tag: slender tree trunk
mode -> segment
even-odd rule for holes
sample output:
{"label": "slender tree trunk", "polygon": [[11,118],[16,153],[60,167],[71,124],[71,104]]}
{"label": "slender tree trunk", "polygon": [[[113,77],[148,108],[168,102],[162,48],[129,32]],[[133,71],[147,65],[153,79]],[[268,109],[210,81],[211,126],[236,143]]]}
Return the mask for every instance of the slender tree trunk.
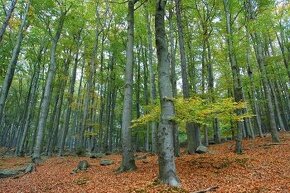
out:
{"label": "slender tree trunk", "polygon": [[6,12],[6,17],[1,27],[0,32],[0,43],[2,42],[3,36],[9,23],[9,21],[12,15],[13,11],[15,8],[17,1],[18,0],[11,0],[10,5],[10,7],[7,13]]}
{"label": "slender tree trunk", "polygon": [[[182,22],[181,15],[181,0],[175,0],[176,10],[177,27],[179,44],[180,57],[181,65],[182,85],[182,90],[184,99],[188,99],[190,96],[190,92],[188,83],[187,68],[187,63],[185,50],[185,46],[184,39]],[[187,138],[187,149],[188,153],[194,153],[196,149],[200,144],[200,138],[199,129],[197,125],[193,123],[188,123],[186,124]]]}
{"label": "slender tree trunk", "polygon": [[248,43],[247,50],[246,58],[247,64],[247,71],[250,81],[250,92],[252,100],[254,105],[254,109],[256,121],[258,129],[259,136],[261,137],[263,136],[262,127],[260,111],[259,106],[258,106],[255,94],[255,90],[256,90],[253,77],[253,73],[250,64],[250,45],[249,43],[250,39],[248,32],[247,33],[247,39]]}
{"label": "slender tree trunk", "polygon": [[171,186],[180,186],[180,181],[176,173],[176,169],[174,159],[173,133],[174,123],[172,119],[175,115],[174,108],[172,86],[170,80],[170,64],[168,58],[168,49],[166,40],[165,25],[164,19],[165,13],[166,0],[157,0],[156,5],[155,26],[156,34],[155,32],[157,52],[158,62],[159,83],[159,87],[161,107],[161,111],[160,122],[158,130],[158,140],[159,152],[158,156],[159,166],[159,178],[162,183],[168,184]]}
{"label": "slender tree trunk", "polygon": [[[89,75],[87,78],[87,86],[84,101],[83,111],[82,122],[80,130],[80,140],[78,146],[79,149],[85,149],[85,138],[84,133],[87,128],[87,120],[89,112],[89,106],[91,102],[93,93],[94,93],[94,83],[93,81],[96,69],[96,58],[98,47],[100,31],[98,28],[98,26],[96,26],[95,35],[95,40],[92,53],[91,58],[89,69]],[[96,9],[97,20],[99,16],[98,9],[98,8],[96,8]]]}
{"label": "slender tree trunk", "polygon": [[[280,38],[277,32],[276,35],[278,42],[282,55],[284,64],[287,72],[288,78],[290,81],[290,74],[289,61],[289,57],[287,57],[287,48],[285,45],[285,38],[284,31],[282,29],[282,25],[280,20],[279,24],[280,30]],[[288,53],[289,56],[290,54],[290,53]]]}
{"label": "slender tree trunk", "polygon": [[[173,97],[175,98],[177,95],[177,84],[175,66],[176,68],[176,52],[174,40],[175,40],[174,36],[173,19],[173,11],[171,8],[169,11],[169,28],[170,46],[170,69],[171,81],[173,92]],[[177,157],[181,156],[180,155],[179,134],[178,127],[178,125],[176,124],[174,124],[173,132],[174,144],[174,155]]]}
{"label": "slender tree trunk", "polygon": [[72,109],[71,105],[73,102],[74,93],[75,89],[76,76],[77,68],[79,60],[79,52],[81,41],[80,42],[81,35],[81,31],[82,31],[81,29],[78,33],[76,41],[77,41],[77,49],[74,64],[71,76],[69,91],[68,102],[68,106],[66,111],[65,120],[62,133],[60,142],[58,155],[61,156],[63,156],[64,152],[64,148],[67,135],[69,127],[70,120]]}
{"label": "slender tree trunk", "polygon": [[274,87],[274,86],[270,80],[269,81],[270,85],[269,86],[272,92],[274,103],[274,104],[276,111],[278,121],[279,125],[279,130],[285,131],[285,127],[283,122],[280,109],[278,100],[275,88]]}
{"label": "slender tree trunk", "polygon": [[[21,24],[19,30],[15,46],[12,53],[12,57],[9,63],[8,68],[6,73],[5,78],[2,85],[0,99],[0,125],[1,125],[3,118],[5,105],[8,93],[13,79],[17,62],[21,47],[21,44],[24,37],[24,31],[28,24],[27,18],[30,5],[30,3],[29,1],[26,5],[25,12],[23,16]],[[14,0],[12,3],[15,1],[16,4],[16,0]]]}
{"label": "slender tree trunk", "polygon": [[[233,35],[232,28],[232,22],[230,10],[231,5],[229,0],[223,0],[225,12],[226,19],[226,23],[227,35],[226,37],[228,49],[228,53],[229,59],[231,65],[233,81],[234,89],[234,96],[235,102],[240,102],[244,100],[243,98],[242,87],[240,76],[240,70],[237,61],[234,49]],[[242,139],[243,123],[240,121],[238,121],[237,125],[236,146],[236,153],[241,154],[242,152]],[[236,110],[236,114],[239,115],[243,112],[240,110]]]}
{"label": "slender tree trunk", "polygon": [[137,0],[128,0],[128,14],[127,18],[128,22],[128,28],[127,33],[128,33],[126,57],[127,58],[125,70],[125,77],[124,100],[123,106],[122,123],[122,162],[119,171],[124,171],[135,170],[136,168],[134,157],[134,152],[131,140],[131,132],[130,125],[132,118],[132,101],[133,91],[132,93],[133,87],[133,67],[134,59],[133,55],[134,55],[133,51],[134,43],[134,5]]}
{"label": "slender tree trunk", "polygon": [[40,70],[40,64],[42,56],[44,53],[44,45],[41,45],[39,49],[39,50],[36,63],[35,62],[34,73],[32,77],[29,92],[27,104],[27,107],[25,113],[23,132],[21,137],[19,145],[17,150],[16,153],[17,156],[23,156],[24,154],[24,143],[27,137],[28,130],[30,125],[34,106],[35,106],[36,94],[38,85]]}
{"label": "slender tree trunk", "polygon": [[[262,35],[257,32],[253,32],[255,33],[250,33],[253,43],[256,56],[257,62],[258,63],[261,76],[264,89],[267,102],[267,106],[269,115],[270,123],[270,129],[272,137],[272,141],[275,142],[280,142],[276,125],[274,109],[272,99],[271,92],[269,88],[269,82],[265,66],[265,59],[263,51],[263,48],[261,40],[261,36]],[[245,3],[246,16],[248,21],[249,22],[256,19],[256,17],[254,13],[254,1],[252,0],[247,0]]]}
{"label": "slender tree trunk", "polygon": [[[149,9],[147,4],[146,9],[146,19],[148,46],[148,58],[150,83],[150,102],[151,104],[155,104],[156,96],[156,91],[155,76],[153,64],[153,54],[152,37],[151,24],[151,20],[149,16]],[[151,126],[152,140],[152,152],[155,153],[157,152],[157,123],[155,122],[151,122],[150,124]]]}
{"label": "slender tree trunk", "polygon": [[[62,73],[61,74],[60,82],[60,86],[58,102],[56,108],[56,112],[54,118],[52,122],[53,123],[52,127],[53,131],[50,139],[50,143],[48,143],[48,149],[47,147],[48,156],[51,156],[54,151],[55,151],[55,147],[59,138],[58,136],[60,125],[60,121],[63,104],[64,94],[65,88],[66,86],[69,69],[69,67],[71,60],[71,51],[70,49],[68,55],[65,57],[67,57],[64,62],[64,68]],[[64,79],[61,77],[65,77]]]}
{"label": "slender tree trunk", "polygon": [[66,10],[66,12],[62,12],[60,18],[56,32],[55,36],[53,38],[52,36],[52,41],[50,57],[50,63],[48,72],[46,80],[44,94],[43,99],[41,104],[40,115],[37,128],[37,132],[36,143],[34,147],[33,157],[32,159],[37,162],[40,158],[41,149],[43,138],[44,129],[46,124],[46,121],[49,110],[49,105],[51,96],[52,84],[55,75],[56,67],[56,50],[58,41],[60,37],[64,22],[67,11],[69,10]]}

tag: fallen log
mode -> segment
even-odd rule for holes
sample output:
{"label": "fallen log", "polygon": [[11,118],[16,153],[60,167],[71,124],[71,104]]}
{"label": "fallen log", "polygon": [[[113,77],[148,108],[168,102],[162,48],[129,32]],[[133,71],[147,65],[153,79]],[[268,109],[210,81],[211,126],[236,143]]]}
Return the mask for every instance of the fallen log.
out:
{"label": "fallen log", "polygon": [[34,163],[29,163],[28,165],[20,168],[12,169],[6,169],[0,170],[0,178],[6,178],[10,177],[17,178],[22,176],[28,173],[30,173],[36,169]]}

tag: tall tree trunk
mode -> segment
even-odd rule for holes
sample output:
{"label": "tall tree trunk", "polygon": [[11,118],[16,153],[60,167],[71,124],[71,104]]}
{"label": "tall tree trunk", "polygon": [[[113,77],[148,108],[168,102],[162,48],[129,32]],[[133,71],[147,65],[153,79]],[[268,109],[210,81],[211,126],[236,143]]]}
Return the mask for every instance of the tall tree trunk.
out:
{"label": "tall tree trunk", "polygon": [[30,125],[33,111],[33,109],[35,105],[36,95],[38,84],[40,72],[40,64],[42,56],[43,55],[45,51],[44,46],[44,42],[40,47],[38,52],[37,61],[35,62],[34,69],[34,73],[31,80],[31,84],[30,86],[29,93],[27,101],[27,107],[26,107],[24,120],[23,131],[16,153],[17,156],[23,156],[24,154],[24,143],[27,137],[28,130]]}
{"label": "tall tree trunk", "polygon": [[250,38],[248,32],[247,33],[247,41],[248,41],[246,57],[247,65],[247,73],[249,77],[250,81],[250,92],[254,107],[254,110],[256,122],[258,129],[259,136],[261,137],[263,136],[262,127],[260,111],[259,104],[258,106],[256,97],[255,93],[255,89],[256,90],[253,77],[253,73],[250,64],[250,43],[249,45]]}
{"label": "tall tree trunk", "polygon": [[172,86],[170,80],[170,64],[168,58],[168,49],[166,40],[165,25],[164,19],[165,13],[166,0],[157,0],[156,5],[155,26],[156,34],[155,32],[157,52],[158,61],[159,85],[161,108],[160,122],[158,130],[158,142],[159,150],[158,154],[159,168],[159,178],[162,183],[168,184],[171,186],[180,186],[180,181],[176,173],[176,169],[174,159],[173,133],[174,123],[172,119],[175,115],[174,108]]}
{"label": "tall tree trunk", "polygon": [[49,105],[51,97],[52,83],[55,75],[56,67],[56,50],[58,41],[60,37],[66,15],[68,10],[65,10],[67,11],[61,13],[61,14],[55,36],[50,38],[52,38],[51,52],[50,55],[50,63],[48,72],[46,80],[44,94],[43,99],[41,104],[40,115],[37,128],[37,132],[36,143],[34,147],[33,158],[32,156],[33,161],[37,162],[40,158],[41,149],[43,138],[44,129],[46,124],[46,121],[49,110]]}
{"label": "tall tree trunk", "polygon": [[[150,82],[150,102],[151,104],[155,104],[156,96],[156,89],[155,76],[153,64],[153,53],[152,38],[151,23],[151,19],[149,15],[148,5],[146,5],[146,20],[147,32],[148,50],[148,62]],[[156,122],[152,122],[150,123],[152,134],[152,152],[155,153],[157,152],[157,124]]]}
{"label": "tall tree trunk", "polygon": [[[262,35],[257,32],[254,32],[250,33],[253,43],[257,61],[259,68],[265,93],[267,104],[268,111],[270,122],[270,129],[273,143],[274,142],[280,142],[276,125],[275,118],[274,108],[273,105],[271,93],[269,86],[269,82],[265,66],[265,59],[263,51],[263,46],[261,40],[261,36]],[[247,0],[245,3],[245,7],[246,15],[248,22],[249,22],[256,19],[256,17],[254,13],[254,0]]]}
{"label": "tall tree trunk", "polygon": [[79,53],[81,41],[80,42],[82,28],[80,30],[77,35],[76,39],[77,47],[76,55],[75,57],[74,64],[71,76],[69,91],[68,101],[68,105],[65,116],[65,120],[63,128],[63,133],[62,131],[60,142],[58,155],[61,156],[63,156],[64,152],[64,148],[67,135],[69,127],[70,120],[72,108],[71,105],[73,102],[74,93],[75,89],[76,76],[77,68],[79,60]]}
{"label": "tall tree trunk", "polygon": [[0,125],[1,125],[3,118],[5,105],[8,93],[11,86],[12,81],[14,76],[16,66],[21,47],[21,44],[24,37],[24,31],[28,24],[27,18],[30,5],[30,3],[29,1],[26,5],[25,12],[23,16],[21,24],[19,30],[15,46],[12,53],[12,57],[9,63],[8,68],[6,73],[5,78],[2,85],[0,99]]}
{"label": "tall tree trunk", "polygon": [[[177,27],[179,44],[180,57],[181,65],[182,85],[183,98],[187,100],[190,96],[190,92],[188,83],[187,68],[187,63],[186,59],[185,46],[184,39],[182,22],[181,15],[181,0],[175,0],[176,10]],[[187,150],[189,154],[194,153],[196,149],[200,144],[200,138],[199,133],[199,129],[197,125],[193,123],[187,123],[186,125],[187,139]]]}
{"label": "tall tree trunk", "polygon": [[127,58],[125,70],[125,79],[124,98],[122,118],[122,162],[119,171],[124,171],[135,170],[136,168],[133,149],[131,139],[131,132],[130,125],[132,118],[132,101],[133,91],[132,93],[133,87],[133,67],[134,59],[133,55],[134,55],[133,49],[134,45],[134,5],[137,0],[128,0],[128,14],[127,18],[128,24],[127,34],[128,38],[127,41],[127,45],[126,58]]}
{"label": "tall tree trunk", "polygon": [[[63,72],[61,72],[60,84],[59,96],[58,102],[56,108],[56,112],[53,121],[52,120],[53,124],[52,127],[53,131],[51,135],[50,142],[47,147],[48,147],[47,150],[48,156],[51,156],[54,151],[55,151],[55,147],[57,143],[59,130],[60,126],[60,121],[63,104],[64,94],[65,89],[67,81],[69,69],[69,67],[71,60],[71,48],[68,52],[67,58],[64,61],[64,67]],[[64,78],[64,79],[62,78],[63,76]]]}
{"label": "tall tree trunk", "polygon": [[0,43],[2,42],[3,36],[9,23],[9,21],[12,15],[13,11],[15,8],[17,1],[18,0],[11,0],[10,5],[10,7],[7,13],[6,12],[6,17],[1,27],[0,32]]}
{"label": "tall tree trunk", "polygon": [[[287,72],[288,78],[290,81],[290,72],[289,61],[289,57],[288,58],[287,55],[287,47],[285,45],[285,37],[281,22],[280,20],[279,24],[280,30],[280,38],[277,32],[276,35],[278,42],[282,55],[284,64]],[[288,53],[288,54],[290,57],[290,53]]]}
{"label": "tall tree trunk", "polygon": [[[89,66],[89,74],[87,78],[87,86],[84,100],[83,113],[81,126],[80,131],[80,140],[78,146],[79,149],[85,149],[85,138],[84,133],[87,128],[87,120],[89,112],[89,105],[91,104],[92,96],[94,92],[94,81],[93,81],[96,70],[96,57],[98,48],[100,31],[99,26],[96,26],[95,35],[95,37],[93,49]],[[96,15],[98,21],[99,17],[98,7],[96,7]]]}
{"label": "tall tree trunk", "polygon": [[[240,70],[237,61],[234,48],[233,36],[232,27],[232,22],[230,10],[231,6],[229,0],[224,0],[223,3],[224,3],[224,7],[226,19],[226,24],[227,34],[226,38],[228,49],[228,53],[229,59],[231,66],[233,80],[234,90],[234,96],[235,102],[240,102],[244,100],[243,97],[242,86],[240,76]],[[241,154],[242,152],[242,137],[243,123],[239,120],[237,124],[236,145],[236,153]],[[242,114],[242,110],[236,110],[236,114],[238,115]]]}
{"label": "tall tree trunk", "polygon": [[[169,30],[170,48],[170,69],[171,81],[173,92],[173,96],[174,98],[177,97],[177,89],[176,70],[175,72],[176,64],[176,50],[174,41],[175,41],[174,35],[173,18],[173,11],[171,8],[169,11]],[[173,129],[174,147],[174,155],[179,158],[180,154],[179,135],[178,125],[176,124],[175,123]]]}

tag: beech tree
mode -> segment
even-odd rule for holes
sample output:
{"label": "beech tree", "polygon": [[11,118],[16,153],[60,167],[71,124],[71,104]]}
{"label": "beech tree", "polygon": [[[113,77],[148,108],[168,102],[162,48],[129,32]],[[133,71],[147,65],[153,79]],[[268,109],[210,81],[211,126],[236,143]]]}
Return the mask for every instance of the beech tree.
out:
{"label": "beech tree", "polygon": [[19,156],[31,155],[36,162],[42,154],[63,156],[69,154],[96,157],[98,153],[122,153],[122,162],[119,168],[120,173],[136,169],[135,159],[139,151],[150,152],[158,156],[160,182],[179,187],[180,183],[175,166],[175,156],[180,156],[178,144],[186,146],[189,153],[195,153],[198,146],[206,150],[201,144],[208,146],[232,139],[236,139],[236,153],[242,153],[242,141],[272,133],[273,142],[279,142],[279,131],[290,130],[289,119],[290,109],[289,82],[289,34],[289,2],[285,1],[225,0],[221,1],[211,0],[175,0],[170,2],[165,0],[151,1],[88,0],[84,1],[66,0],[29,1],[3,0],[0,12],[1,27],[0,54],[0,81],[1,85],[0,100],[0,145],[5,147],[9,153]]}
{"label": "beech tree", "polygon": [[180,186],[180,181],[176,173],[176,170],[174,158],[173,133],[174,121],[172,120],[175,114],[174,110],[173,97],[172,87],[171,82],[169,77],[170,73],[170,64],[168,58],[168,50],[166,38],[164,17],[165,17],[166,4],[166,0],[159,0],[156,2],[155,29],[155,34],[157,51],[158,63],[159,88],[161,108],[160,121],[158,131],[158,141],[159,149],[158,153],[159,169],[159,179],[164,183],[168,184],[172,186]]}

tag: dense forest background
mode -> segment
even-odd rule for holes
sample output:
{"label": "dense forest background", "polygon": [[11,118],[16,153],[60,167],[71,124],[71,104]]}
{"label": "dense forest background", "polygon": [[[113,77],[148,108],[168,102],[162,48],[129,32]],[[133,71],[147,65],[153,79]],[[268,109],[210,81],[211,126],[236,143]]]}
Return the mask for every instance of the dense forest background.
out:
{"label": "dense forest background", "polygon": [[[208,0],[179,0],[171,1],[129,0],[124,2],[115,0],[47,0],[43,1],[25,0],[1,0],[0,19],[1,23],[0,38],[0,81],[1,85],[0,106],[0,146],[9,148],[18,156],[29,155],[38,160],[42,155],[63,155],[74,152],[78,154],[123,151],[123,160],[120,171],[135,169],[133,154],[137,151],[150,151],[159,154],[161,171],[165,171],[164,175],[160,174],[161,179],[174,186],[179,184],[172,155],[179,156],[179,145],[187,146],[187,152],[191,154],[213,143],[218,143],[230,139],[236,139],[236,153],[242,153],[242,139],[260,137],[267,133],[271,133],[273,142],[279,142],[279,131],[289,131],[290,109],[289,90],[290,66],[290,1],[276,0]],[[174,174],[170,179],[166,179],[172,170]]]}

